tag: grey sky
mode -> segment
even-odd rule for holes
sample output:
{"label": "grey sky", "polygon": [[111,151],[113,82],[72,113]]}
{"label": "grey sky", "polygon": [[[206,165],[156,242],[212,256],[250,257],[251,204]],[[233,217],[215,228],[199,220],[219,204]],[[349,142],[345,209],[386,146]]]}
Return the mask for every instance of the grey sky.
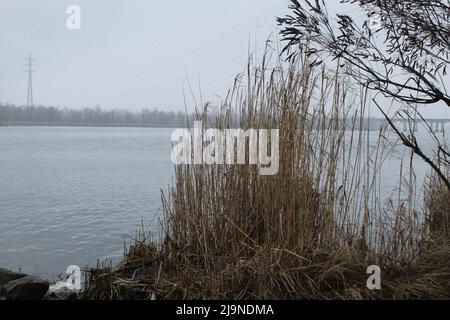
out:
{"label": "grey sky", "polygon": [[[203,0],[181,1],[131,0],[127,1],[111,0],[3,0],[0,13],[0,28],[2,35],[0,39],[0,101],[23,105],[26,101],[27,76],[21,65],[30,50],[39,66],[34,76],[34,96],[35,104],[66,106],[75,108],[99,105],[108,108],[158,108],[164,110],[181,110],[183,106],[182,81],[188,79],[194,87],[201,83],[202,93],[205,100],[212,100],[216,95],[223,96],[231,85],[233,77],[243,69],[247,60],[249,47],[260,53],[268,36],[277,33],[275,17],[287,13],[288,0]],[[67,30],[66,25],[66,9],[71,3],[81,7],[81,30]],[[349,11],[348,6],[339,4],[338,0],[328,1],[332,12],[338,8],[342,12]],[[432,111],[429,116],[450,115],[444,111]]]}
{"label": "grey sky", "polygon": [[[75,0],[69,1],[43,0],[37,1],[13,0],[3,3],[0,15],[0,28],[2,32],[0,47],[2,54],[0,61],[0,101],[21,104],[25,104],[27,79],[21,65],[30,50],[39,66],[34,76],[34,98],[36,104],[82,107],[99,104],[104,107],[138,109],[144,107],[166,109],[183,108],[182,80],[189,79],[193,86],[200,82],[205,99],[215,94],[223,94],[230,85],[232,77],[242,70],[246,62],[249,44],[254,48],[256,43],[262,47],[269,34],[275,30],[275,17],[286,11],[288,1],[260,0],[227,0],[162,1],[136,0],[129,1],[93,0]],[[66,7],[72,3],[80,6],[82,19],[81,30],[67,30],[66,25]]]}

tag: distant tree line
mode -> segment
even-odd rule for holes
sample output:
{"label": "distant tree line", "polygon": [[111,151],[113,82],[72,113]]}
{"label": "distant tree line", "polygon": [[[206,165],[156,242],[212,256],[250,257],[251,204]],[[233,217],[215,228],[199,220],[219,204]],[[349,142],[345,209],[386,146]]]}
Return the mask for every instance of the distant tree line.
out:
{"label": "distant tree line", "polygon": [[123,125],[170,126],[186,125],[186,115],[184,112],[162,111],[155,109],[151,110],[145,109],[139,111],[121,110],[108,110],[98,106],[94,108],[73,109],[48,106],[37,106],[31,109],[24,106],[18,106],[11,104],[0,104],[0,122],[9,123],[24,122],[66,124],[110,125]]}
{"label": "distant tree line", "polygon": [[[0,124],[13,125],[25,125],[29,124],[42,125],[76,125],[99,126],[126,126],[171,127],[186,127],[187,122],[189,127],[193,127],[193,122],[197,120],[202,120],[205,127],[215,123],[215,113],[208,113],[207,117],[194,113],[186,115],[185,112],[162,111],[155,109],[144,109],[140,111],[120,110],[110,110],[104,109],[98,106],[94,108],[73,109],[48,106],[36,106],[31,110],[24,106],[18,106],[11,104],[0,104]],[[358,123],[348,122],[346,125],[348,130],[371,130],[378,131],[382,125],[387,124],[384,119],[370,118],[362,123]],[[318,124],[311,123],[311,129],[317,129]],[[239,124],[238,115],[236,115],[236,123]]]}

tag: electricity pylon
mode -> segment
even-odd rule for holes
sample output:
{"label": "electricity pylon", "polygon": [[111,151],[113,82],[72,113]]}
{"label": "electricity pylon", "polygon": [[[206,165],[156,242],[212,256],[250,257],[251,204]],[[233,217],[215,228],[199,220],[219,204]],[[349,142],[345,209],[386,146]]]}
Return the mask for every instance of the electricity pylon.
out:
{"label": "electricity pylon", "polygon": [[31,53],[29,53],[28,59],[24,59],[27,63],[23,65],[27,69],[25,70],[28,74],[28,81],[27,98],[27,102],[26,106],[27,108],[27,112],[29,120],[32,120],[33,106],[33,92],[32,77],[32,73],[36,71],[32,68],[39,66],[32,63],[36,59],[32,59]]}

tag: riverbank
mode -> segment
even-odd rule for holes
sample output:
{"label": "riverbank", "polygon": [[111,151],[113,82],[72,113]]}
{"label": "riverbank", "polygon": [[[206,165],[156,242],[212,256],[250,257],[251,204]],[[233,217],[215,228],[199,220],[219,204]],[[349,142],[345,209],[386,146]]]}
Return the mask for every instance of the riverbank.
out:
{"label": "riverbank", "polygon": [[37,276],[33,276],[18,272],[14,272],[0,267],[0,300],[74,300],[78,299],[78,293],[58,285],[58,283],[54,283],[52,284],[45,280]]}
{"label": "riverbank", "polygon": [[[355,124],[365,122],[366,116],[363,111],[348,117],[346,106],[359,100],[358,110],[367,110],[364,97],[352,96],[352,92],[364,92],[363,88],[349,89],[337,74],[327,74],[302,64],[285,70],[258,68],[243,81],[252,87],[241,90],[242,84],[238,82],[219,113],[208,119],[207,104],[198,119],[209,123],[219,131],[229,129],[239,122],[241,130],[279,128],[279,144],[271,142],[268,146],[278,159],[279,169],[273,176],[262,175],[259,166],[246,161],[236,165],[184,164],[176,165],[170,189],[162,194],[162,217],[157,240],[145,232],[138,233],[134,242],[127,246],[121,262],[116,265],[103,261],[86,272],[86,283],[79,298],[96,300],[169,299],[216,299],[233,300],[298,299],[311,300],[334,299],[450,299],[450,191],[441,178],[430,170],[424,182],[417,182],[411,151],[387,140],[388,134],[382,129],[373,140]],[[390,174],[397,177],[385,187],[382,181],[386,158],[399,150],[404,157]],[[440,164],[444,176],[450,174],[448,165],[443,160]],[[121,197],[128,188],[135,192],[136,188],[120,187],[117,197]],[[219,154],[213,143],[204,152]],[[113,174],[115,166],[107,167],[106,175]],[[111,216],[105,215],[104,225],[110,224]],[[385,192],[394,196],[384,198],[379,195]],[[121,217],[127,210],[119,210]],[[98,232],[98,224],[91,232]],[[355,129],[347,132],[349,126]],[[119,180],[128,178],[125,174]]]}

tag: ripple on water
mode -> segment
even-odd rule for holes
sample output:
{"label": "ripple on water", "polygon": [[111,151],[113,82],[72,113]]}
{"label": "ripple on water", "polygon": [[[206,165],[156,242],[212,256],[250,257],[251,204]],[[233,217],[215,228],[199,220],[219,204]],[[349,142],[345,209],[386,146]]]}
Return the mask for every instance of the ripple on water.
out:
{"label": "ripple on water", "polygon": [[0,230],[0,265],[44,276],[65,271],[67,265],[76,264],[83,266],[95,264],[98,258],[119,258],[123,250],[123,242],[127,235],[133,235],[143,220],[149,224],[160,210],[160,190],[168,185],[173,169],[170,159],[170,141],[171,129],[103,128],[3,127],[0,132]]}

